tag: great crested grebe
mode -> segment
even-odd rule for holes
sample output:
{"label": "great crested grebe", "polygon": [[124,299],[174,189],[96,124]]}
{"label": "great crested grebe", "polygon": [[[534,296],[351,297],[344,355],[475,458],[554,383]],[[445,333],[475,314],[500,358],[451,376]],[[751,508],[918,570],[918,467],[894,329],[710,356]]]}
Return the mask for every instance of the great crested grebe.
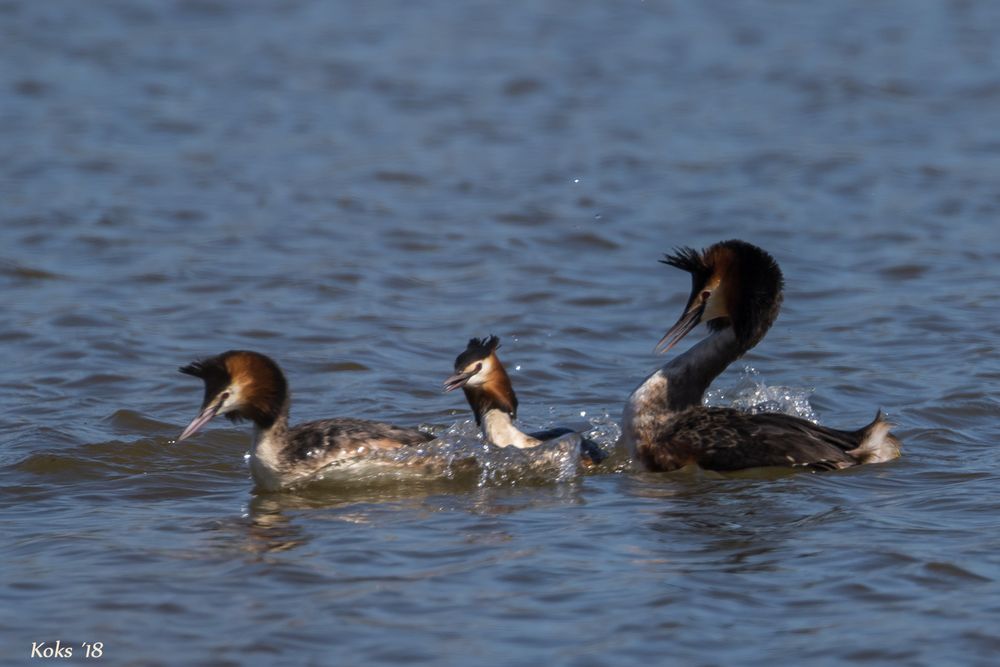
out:
{"label": "great crested grebe", "polygon": [[251,473],[259,489],[272,491],[305,481],[331,464],[361,457],[370,452],[423,444],[434,439],[433,435],[417,430],[358,419],[342,418],[309,422],[289,427],[290,396],[286,379],[278,365],[267,356],[253,351],[232,350],[182,367],[180,372],[200,378],[205,382],[205,396],[199,413],[178,438],[178,442],[191,436],[219,413],[236,422],[246,418],[254,423],[255,433],[250,458]]}
{"label": "great crested grebe", "polygon": [[[448,392],[461,387],[474,413],[477,424],[488,442],[499,447],[533,448],[547,442],[578,433],[571,428],[556,428],[528,434],[523,432],[514,424],[518,403],[511,381],[496,353],[500,343],[496,335],[485,339],[470,338],[466,350],[455,359],[455,374],[444,380],[444,390]],[[580,436],[581,461],[587,466],[599,464],[607,456],[597,443]]]}
{"label": "great crested grebe", "polygon": [[784,414],[748,414],[734,409],[701,407],[702,396],[709,385],[726,367],[756,345],[772,325],[778,313],[782,298],[783,277],[775,260],[764,250],[738,239],[715,244],[700,253],[690,248],[681,248],[660,261],[691,273],[692,289],[685,311],[657,344],[658,351],[668,351],[701,322],[706,322],[711,334],[649,376],[630,396],[623,415],[622,437],[631,455],[651,471],[670,471],[693,463],[703,468],[722,471],[769,466],[800,467],[823,470],[887,461],[899,456],[900,443],[879,411],[872,423],[853,432],[818,426],[807,420]]}

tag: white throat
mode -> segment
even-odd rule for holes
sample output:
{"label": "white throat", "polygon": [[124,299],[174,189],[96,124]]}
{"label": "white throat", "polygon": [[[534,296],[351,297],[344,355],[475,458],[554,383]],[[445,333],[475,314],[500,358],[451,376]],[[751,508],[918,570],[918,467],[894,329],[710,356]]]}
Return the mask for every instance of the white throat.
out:
{"label": "white throat", "polygon": [[524,433],[515,426],[509,413],[498,409],[490,409],[482,416],[482,429],[485,437],[490,443],[499,447],[513,446],[519,448],[530,448],[539,445],[540,441]]}
{"label": "white throat", "polygon": [[288,436],[287,417],[281,417],[269,428],[265,429],[255,428],[253,444],[250,453],[250,467],[253,478],[257,486],[264,490],[277,490],[283,487],[287,482],[286,476],[282,474],[283,465],[281,455],[288,444]]}

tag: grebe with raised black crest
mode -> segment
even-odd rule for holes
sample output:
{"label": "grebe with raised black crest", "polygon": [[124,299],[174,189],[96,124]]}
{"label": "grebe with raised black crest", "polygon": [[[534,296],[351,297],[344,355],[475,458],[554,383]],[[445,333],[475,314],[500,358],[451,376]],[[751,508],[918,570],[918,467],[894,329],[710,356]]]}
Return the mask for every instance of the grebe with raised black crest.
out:
{"label": "grebe with raised black crest", "polygon": [[722,471],[771,466],[796,467],[826,470],[887,461],[899,456],[900,443],[879,411],[872,423],[852,432],[817,425],[802,418],[780,413],[750,414],[732,408],[702,407],[702,395],[716,376],[760,341],[776,319],[782,299],[783,276],[775,260],[764,250],[738,239],[717,243],[701,252],[682,247],[660,261],[691,273],[692,290],[683,314],[658,343],[657,351],[667,352],[700,323],[706,322],[711,334],[646,378],[629,397],[623,414],[622,438],[631,455],[650,471],[670,471],[692,464],[708,469]]}
{"label": "grebe with raised black crest", "polygon": [[598,464],[607,457],[598,444],[570,428],[560,427],[532,433],[524,433],[514,423],[518,406],[518,401],[508,374],[496,353],[500,343],[496,335],[484,339],[470,338],[466,349],[456,359],[454,367],[456,373],[444,380],[444,390],[448,392],[461,387],[474,413],[476,421],[487,441],[499,447],[511,446],[523,449],[535,447],[547,442],[575,435],[580,437],[581,462],[588,466]]}

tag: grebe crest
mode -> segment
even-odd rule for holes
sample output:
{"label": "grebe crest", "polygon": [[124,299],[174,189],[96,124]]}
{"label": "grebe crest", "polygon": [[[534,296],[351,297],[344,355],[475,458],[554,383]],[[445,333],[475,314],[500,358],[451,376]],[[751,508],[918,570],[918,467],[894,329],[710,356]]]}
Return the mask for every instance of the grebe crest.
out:
{"label": "grebe crest", "polygon": [[249,419],[259,428],[265,429],[271,427],[279,417],[289,398],[287,382],[283,373],[276,363],[268,357],[259,353],[241,350],[231,350],[216,356],[196,361],[180,368],[179,372],[203,379],[205,391],[200,414],[181,435],[178,440],[190,437],[215,416],[221,414],[234,423]]}
{"label": "grebe crest", "polygon": [[498,410],[510,415],[511,419],[516,419],[518,401],[508,374],[496,354],[501,344],[497,336],[492,335],[484,339],[474,338],[470,339],[466,349],[456,359],[454,367],[455,374],[445,380],[444,387],[446,392],[461,387],[474,412],[477,424],[481,426],[484,415],[491,410]]}
{"label": "grebe crest", "polygon": [[749,350],[761,340],[777,318],[783,297],[783,276],[777,263],[770,254],[754,245],[738,240],[730,240],[713,245],[701,253],[689,247],[680,247],[660,262],[690,272],[692,283],[691,293],[681,318],[667,332],[657,345],[657,352],[667,352],[700,323],[705,322],[710,331],[716,332],[731,326],[736,339],[743,351]]}

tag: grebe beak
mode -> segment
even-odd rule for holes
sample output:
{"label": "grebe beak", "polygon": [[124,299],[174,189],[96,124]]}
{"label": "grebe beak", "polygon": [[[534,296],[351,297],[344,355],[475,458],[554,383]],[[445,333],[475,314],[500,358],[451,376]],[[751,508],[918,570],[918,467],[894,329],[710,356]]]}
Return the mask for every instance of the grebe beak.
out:
{"label": "grebe beak", "polygon": [[690,304],[687,310],[680,318],[666,333],[659,341],[654,349],[654,353],[661,354],[668,351],[696,327],[700,322],[707,304],[707,299],[701,298],[695,304]]}
{"label": "grebe beak", "polygon": [[444,392],[450,392],[465,385],[472,376],[475,375],[475,372],[460,372],[449,377],[444,381],[443,386]]}
{"label": "grebe beak", "polygon": [[215,401],[200,412],[194,419],[185,429],[176,441],[179,442],[193,435],[212,419],[218,412],[222,405],[222,401]]}

